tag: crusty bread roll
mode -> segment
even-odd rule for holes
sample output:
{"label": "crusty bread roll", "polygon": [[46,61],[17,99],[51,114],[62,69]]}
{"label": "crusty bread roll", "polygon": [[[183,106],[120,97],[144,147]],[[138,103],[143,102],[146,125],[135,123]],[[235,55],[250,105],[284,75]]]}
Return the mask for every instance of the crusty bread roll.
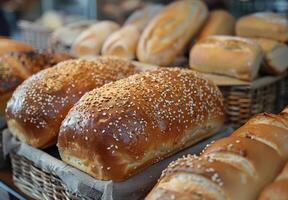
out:
{"label": "crusty bread roll", "polygon": [[118,24],[114,22],[110,21],[102,21],[98,23],[95,23],[97,24],[91,26],[80,34],[75,40],[72,46],[72,51],[71,49],[72,54],[79,57],[86,56],[92,56],[99,55],[100,52],[104,42],[109,35],[114,32],[120,28]]}
{"label": "crusty bread roll", "polygon": [[142,32],[149,22],[162,10],[163,6],[158,4],[152,4],[154,5],[149,5],[139,10],[137,10],[130,15],[127,19],[124,24],[124,26],[128,25],[132,25],[136,27],[140,31],[138,32]]}
{"label": "crusty bread roll", "polygon": [[79,34],[81,34],[81,32],[88,28],[92,25],[97,23],[97,21],[93,20],[81,20],[83,21],[79,21],[72,23],[68,24],[62,27],[57,29],[52,33],[50,41],[51,45],[52,48],[56,50],[68,51],[70,50],[73,43]]}
{"label": "crusty bread roll", "polygon": [[191,68],[198,71],[211,73],[230,76],[243,80],[247,81],[251,81],[257,77],[260,66],[263,56],[261,48],[257,43],[249,39],[239,37],[227,36],[211,36],[200,41],[193,46],[190,52],[189,64]]}
{"label": "crusty bread roll", "polygon": [[99,58],[95,60],[71,60],[63,62],[52,68],[46,69],[29,78],[20,85],[16,90],[7,105],[6,114],[7,122],[10,132],[21,140],[35,147],[43,148],[56,143],[60,125],[71,107],[77,102],[84,93],[107,83],[127,76],[136,73],[136,69],[134,65],[127,61],[114,58]]}
{"label": "crusty bread roll", "polygon": [[0,41],[0,56],[7,53],[12,52],[23,52],[32,51],[33,49],[34,48],[30,45],[23,42],[11,39],[7,39],[1,38]]}
{"label": "crusty bread roll", "polygon": [[280,174],[277,177],[274,182],[268,185],[261,193],[258,199],[259,200],[287,200],[288,198],[288,161]]}
{"label": "crusty bread roll", "polygon": [[140,35],[139,31],[136,27],[131,25],[126,25],[128,26],[125,26],[119,30],[111,34],[105,41],[102,50],[102,55],[111,55],[125,58],[131,60],[135,58],[136,56],[136,49]]}
{"label": "crusty bread roll", "polygon": [[255,13],[250,15],[244,16],[239,19],[236,24],[236,34],[240,36],[249,37],[258,37],[276,40],[283,42],[287,42],[288,40],[288,21],[287,17],[278,15],[278,14],[270,12],[258,12],[260,13]]}
{"label": "crusty bread roll", "polygon": [[273,40],[261,38],[253,38],[254,41],[258,43],[261,47],[264,53],[264,59],[265,63],[263,66],[263,70],[268,73],[273,75],[277,75],[281,74],[287,70],[288,66],[288,47],[286,44]]}
{"label": "crusty bread roll", "polygon": [[160,199],[189,199],[193,199],[246,200],[256,200],[260,191],[276,177],[288,158],[288,150],[287,146],[288,142],[288,114],[283,112],[282,114],[276,115],[266,113],[255,116],[239,129],[230,136],[211,143],[204,149],[200,157],[190,155],[186,157],[173,162],[164,170],[158,183],[146,198],[147,200]]}
{"label": "crusty bread roll", "polygon": [[181,0],[173,2],[166,7],[162,9],[160,13],[152,20],[149,23],[143,32],[140,38],[137,49],[137,56],[140,61],[146,63],[150,63],[160,65],[167,65],[171,64],[178,55],[181,54],[184,48],[192,37],[197,33],[203,24],[208,15],[208,11],[206,5],[202,1],[198,0]]}
{"label": "crusty bread roll", "polygon": [[28,51],[24,52],[8,53],[0,56],[0,116],[4,116],[4,111],[7,103],[16,87],[20,84],[27,78],[33,74],[43,69],[48,68],[60,62],[72,58],[66,54],[57,54],[49,52],[42,52],[42,53],[35,51]]}
{"label": "crusty bread roll", "polygon": [[212,83],[202,78],[195,71],[163,68],[153,71],[140,73],[94,90],[84,95],[70,111],[62,123],[58,140],[58,149],[63,161],[84,171],[98,179],[105,180],[122,181],[152,164],[218,131],[224,120],[222,96],[218,88]]}
{"label": "crusty bread roll", "polygon": [[214,35],[234,35],[234,32],[236,20],[235,19],[231,14],[224,10],[213,10],[215,11],[211,11],[207,20],[200,33],[197,37],[197,40],[201,40],[209,36]]}

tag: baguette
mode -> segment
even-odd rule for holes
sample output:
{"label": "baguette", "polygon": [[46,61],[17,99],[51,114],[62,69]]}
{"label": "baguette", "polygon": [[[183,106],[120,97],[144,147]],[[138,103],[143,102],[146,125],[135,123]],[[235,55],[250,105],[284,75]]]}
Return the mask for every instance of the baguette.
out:
{"label": "baguette", "polygon": [[134,75],[94,90],[84,95],[70,111],[62,123],[58,140],[58,147],[60,155],[63,161],[89,174],[98,179],[105,180],[122,181],[156,162],[217,132],[224,122],[224,112],[221,92],[213,83],[204,79],[198,74],[190,70],[162,68],[157,70]]}
{"label": "baguette", "polygon": [[104,43],[102,50],[102,55],[109,55],[121,57],[131,60],[135,58],[136,56],[136,49],[140,35],[140,34],[139,30],[135,27],[131,25],[127,25],[125,26],[119,30],[113,33],[108,37]]}
{"label": "baguette", "polygon": [[104,42],[109,35],[119,29],[120,27],[117,23],[110,21],[102,21],[91,26],[87,29],[82,32],[75,40],[72,46],[71,50],[72,54],[78,57],[90,56],[94,56],[99,55]]}
{"label": "baguette", "polygon": [[287,124],[288,120],[287,110],[284,110],[281,114],[277,115],[264,113],[254,117],[230,136],[211,143],[205,148],[199,157],[190,155],[172,162],[163,172],[159,181],[150,193],[146,198],[147,200],[160,199],[213,199],[226,200],[230,199],[245,200],[253,200],[257,198],[261,190],[275,178],[288,159],[288,128]]}
{"label": "baguette", "polygon": [[61,53],[58,54],[47,52],[28,51],[26,52],[19,52],[9,53],[5,54],[0,57],[0,116],[4,116],[4,113],[7,101],[9,100],[13,92],[16,88],[19,85],[27,78],[33,74],[43,69],[51,67],[56,64],[64,60],[71,58],[69,55]]}
{"label": "baguette", "polygon": [[199,30],[203,24],[208,15],[208,11],[206,5],[202,1],[196,0],[180,0],[174,2],[170,4],[161,11],[147,26],[141,36],[139,42],[137,49],[137,57],[141,62],[154,64],[159,65],[168,65],[172,63],[179,54],[181,54],[185,47],[192,38]]}
{"label": "baguette", "polygon": [[215,10],[210,12],[208,19],[201,31],[199,35],[197,37],[197,41],[199,41],[209,36],[216,35],[234,35],[234,32],[236,21],[235,19],[231,14],[224,10]]}
{"label": "baguette", "polygon": [[264,66],[263,70],[267,73],[274,75],[279,75],[286,71],[288,67],[288,47],[286,44],[276,41],[268,39],[260,38],[253,38],[254,41],[260,45],[264,53]]}
{"label": "baguette", "polygon": [[7,103],[6,115],[8,127],[11,133],[22,141],[35,147],[42,148],[55,144],[57,140],[60,125],[71,107],[77,102],[84,93],[112,81],[128,76],[137,72],[136,67],[128,61],[114,58],[99,58],[95,60],[71,60],[63,62],[52,68],[46,69],[29,78],[20,85],[13,94],[12,99]]}
{"label": "baguette", "polygon": [[217,74],[224,75],[236,78],[246,81],[252,81],[257,77],[260,66],[263,56],[261,48],[257,43],[249,39],[239,37],[227,36],[211,36],[207,38],[200,41],[193,46],[190,52],[190,56],[189,60],[190,68],[198,71]]}
{"label": "baguette", "polygon": [[257,37],[270,39],[275,40],[282,42],[287,42],[288,40],[288,21],[287,17],[278,15],[278,14],[270,12],[258,12],[260,13],[256,13],[249,15],[244,16],[239,19],[236,24],[236,34],[240,36],[249,37]]}
{"label": "baguette", "polygon": [[288,198],[288,161],[280,174],[277,177],[274,182],[267,186],[261,193],[258,199],[259,200],[287,200]]}

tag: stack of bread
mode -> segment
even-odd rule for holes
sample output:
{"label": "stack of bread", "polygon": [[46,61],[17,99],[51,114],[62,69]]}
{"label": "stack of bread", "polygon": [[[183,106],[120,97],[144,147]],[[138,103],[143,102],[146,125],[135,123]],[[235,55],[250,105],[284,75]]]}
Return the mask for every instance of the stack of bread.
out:
{"label": "stack of bread", "polygon": [[158,199],[217,199],[221,200],[232,199],[242,200],[269,199],[288,199],[287,193],[286,168],[273,184],[272,182],[288,160],[288,108],[279,115],[264,113],[251,118],[246,124],[237,130],[230,136],[211,143],[203,151],[200,156],[194,155],[188,155],[171,163],[163,172],[161,178],[157,184],[146,198],[147,200]]}

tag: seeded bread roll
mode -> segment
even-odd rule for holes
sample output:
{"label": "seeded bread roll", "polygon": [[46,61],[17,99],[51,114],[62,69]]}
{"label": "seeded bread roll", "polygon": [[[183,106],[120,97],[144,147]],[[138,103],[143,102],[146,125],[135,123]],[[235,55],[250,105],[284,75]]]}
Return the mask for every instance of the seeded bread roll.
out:
{"label": "seeded bread roll", "polygon": [[265,64],[263,70],[267,73],[274,75],[278,75],[281,74],[287,70],[288,66],[288,47],[286,44],[276,41],[268,39],[260,38],[253,38],[254,41],[260,45],[264,53],[264,58]]}
{"label": "seeded bread roll", "polygon": [[176,69],[160,69],[135,75],[96,89],[84,95],[70,111],[62,123],[58,140],[59,152],[63,161],[84,171],[98,179],[105,180],[122,181],[158,161],[215,133],[222,126],[224,119],[222,96],[218,88],[212,83],[200,77],[200,75],[190,70]]}
{"label": "seeded bread roll", "polygon": [[236,31],[237,35],[247,37],[257,37],[270,39],[279,41],[283,42],[287,42],[288,40],[288,21],[287,17],[278,15],[278,14],[270,12],[258,12],[260,13],[256,13],[249,15],[244,16],[239,19],[236,24]]}
{"label": "seeded bread roll", "polygon": [[137,56],[140,61],[146,63],[150,63],[158,65],[168,65],[172,63],[179,54],[181,54],[185,47],[192,38],[200,29],[208,15],[208,11],[206,5],[202,1],[198,0],[181,0],[173,2],[166,7],[162,9],[160,13],[152,20],[149,23],[141,35],[137,49]]}
{"label": "seeded bread roll", "polygon": [[128,26],[125,26],[119,30],[113,33],[106,39],[102,48],[102,55],[109,55],[121,57],[131,60],[135,58],[136,56],[136,49],[140,35],[139,31],[136,27],[131,25],[126,25]]}
{"label": "seeded bread roll", "polygon": [[172,162],[163,172],[157,184],[146,198],[147,200],[174,199],[194,199],[241,200],[255,200],[263,188],[275,178],[287,160],[288,150],[287,146],[288,142],[288,114],[286,109],[281,114],[277,115],[269,114],[261,114],[254,117],[230,136],[211,143],[205,148],[199,157],[190,155]]}
{"label": "seeded bread roll", "polygon": [[0,56],[0,116],[4,116],[4,111],[7,103],[16,87],[20,84],[27,78],[33,74],[43,69],[51,67],[56,64],[64,60],[71,58],[68,54],[58,54],[47,52],[42,52],[42,53],[35,51],[27,51],[25,52],[20,52],[8,53]]}
{"label": "seeded bread roll", "polygon": [[251,81],[257,77],[259,71],[263,56],[262,50],[260,46],[255,42],[253,40],[239,37],[227,36],[211,36],[200,41],[193,46],[190,52],[189,63],[191,68],[198,71],[217,74],[229,76],[240,79],[246,81]]}
{"label": "seeded bread roll", "polygon": [[215,11],[211,11],[207,20],[200,33],[197,37],[197,39],[198,41],[203,39],[209,36],[214,35],[234,35],[235,25],[236,21],[234,17],[231,14],[224,10],[213,10]]}
{"label": "seeded bread roll", "polygon": [[100,54],[102,46],[103,46],[104,42],[110,34],[114,32],[120,28],[118,24],[114,22],[110,21],[102,21],[91,26],[80,34],[75,40],[72,46],[71,50],[72,54],[78,57],[91,56],[95,56]]}
{"label": "seeded bread roll", "polygon": [[29,78],[21,85],[17,88],[7,106],[6,115],[9,131],[21,140],[35,147],[43,148],[56,143],[59,131],[60,124],[70,109],[80,98],[84,93],[107,83],[130,75],[136,73],[136,69],[134,65],[127,61],[114,58],[99,58],[93,61],[83,60],[71,60],[63,62],[52,68],[46,69]]}
{"label": "seeded bread roll", "polygon": [[277,177],[274,182],[270,184],[262,191],[258,200],[287,200],[288,198],[288,164],[287,162],[283,170],[282,171]]}

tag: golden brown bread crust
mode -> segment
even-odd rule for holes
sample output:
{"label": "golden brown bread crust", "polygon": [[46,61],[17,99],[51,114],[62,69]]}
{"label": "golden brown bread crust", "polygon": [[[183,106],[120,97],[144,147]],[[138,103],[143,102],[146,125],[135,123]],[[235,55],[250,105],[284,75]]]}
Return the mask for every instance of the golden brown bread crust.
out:
{"label": "golden brown bread crust", "polygon": [[[253,200],[257,198],[261,190],[275,178],[287,160],[288,150],[287,145],[288,141],[288,125],[287,127],[288,117],[285,109],[281,114],[277,115],[264,113],[254,117],[230,136],[211,143],[204,149],[199,159],[194,156],[188,156],[171,163],[163,173],[158,183],[146,198],[147,200],[162,199],[162,198],[171,199],[175,195],[185,195],[188,191],[192,194],[196,194],[204,200],[207,196],[212,199],[226,200],[230,199],[245,200]],[[171,198],[166,198],[168,193]],[[182,176],[184,172],[186,179]],[[288,172],[285,176],[288,177]]]}
{"label": "golden brown bread crust", "polygon": [[208,11],[206,5],[202,1],[196,0],[179,0],[181,1],[176,1],[170,4],[161,11],[147,26],[141,35],[137,49],[137,58],[142,62],[146,63],[150,63],[160,65],[168,65],[172,63],[179,54],[181,54],[184,48],[192,37],[196,34],[204,22],[208,15]]}
{"label": "golden brown bread crust", "polygon": [[136,49],[140,35],[140,34],[139,30],[135,27],[131,25],[126,25],[124,27],[108,36],[108,37],[105,41],[102,48],[102,55],[109,55],[116,56],[124,58],[131,60],[135,58],[136,56]]}
{"label": "golden brown bread crust", "polygon": [[61,53],[57,54],[50,52],[42,52],[42,53],[35,51],[28,51],[26,52],[19,52],[9,53],[5,54],[0,57],[0,115],[5,111],[6,104],[16,87],[20,84],[27,78],[33,74],[43,69],[51,67],[61,61],[71,58],[69,55]]}
{"label": "golden brown bread crust", "polygon": [[263,56],[261,48],[257,43],[249,39],[245,38],[229,36],[211,36],[200,41],[193,46],[190,52],[189,64],[191,68],[198,71],[217,74],[229,76],[243,80],[247,81],[251,81],[257,77],[260,66]]}
{"label": "golden brown bread crust", "polygon": [[235,19],[231,14],[224,10],[214,10],[212,11],[211,11],[207,20],[200,33],[197,37],[198,42],[199,41],[209,36],[214,35],[234,35],[234,32],[236,20]]}
{"label": "golden brown bread crust", "polygon": [[261,193],[258,199],[259,200],[287,200],[288,198],[288,163],[286,163],[286,164],[282,171],[277,177],[274,182],[267,186]]}
{"label": "golden brown bread crust", "polygon": [[287,42],[288,40],[288,21],[287,17],[278,15],[278,14],[270,12],[258,12],[260,13],[256,13],[249,15],[244,16],[239,19],[236,24],[236,31],[237,35],[247,37],[259,37],[276,40],[283,42]]}
{"label": "golden brown bread crust", "polygon": [[16,40],[10,39],[6,39],[0,38],[0,56],[7,53],[14,52],[23,52],[30,51],[34,50],[32,46],[23,42]]}
{"label": "golden brown bread crust", "polygon": [[216,132],[221,126],[224,120],[222,96],[218,88],[212,83],[204,79],[198,74],[190,70],[170,69],[163,69],[138,74],[94,90],[84,95],[70,111],[62,123],[58,140],[58,146],[61,157],[64,161],[90,174],[98,179],[121,181],[154,163]]}
{"label": "golden brown bread crust", "polygon": [[84,93],[107,83],[127,76],[136,73],[135,66],[124,60],[113,58],[99,58],[93,61],[81,60],[71,60],[63,62],[52,68],[46,69],[29,78],[21,85],[17,88],[7,106],[6,113],[8,126],[11,132],[23,141],[35,147],[43,148],[50,145],[55,144],[58,135],[60,124],[70,109],[80,98]]}
{"label": "golden brown bread crust", "polygon": [[110,21],[101,21],[91,26],[87,29],[82,32],[75,40],[72,46],[71,50],[72,54],[78,57],[90,56],[94,56],[99,55],[104,42],[109,35],[114,32],[120,28],[118,24],[114,22]]}

